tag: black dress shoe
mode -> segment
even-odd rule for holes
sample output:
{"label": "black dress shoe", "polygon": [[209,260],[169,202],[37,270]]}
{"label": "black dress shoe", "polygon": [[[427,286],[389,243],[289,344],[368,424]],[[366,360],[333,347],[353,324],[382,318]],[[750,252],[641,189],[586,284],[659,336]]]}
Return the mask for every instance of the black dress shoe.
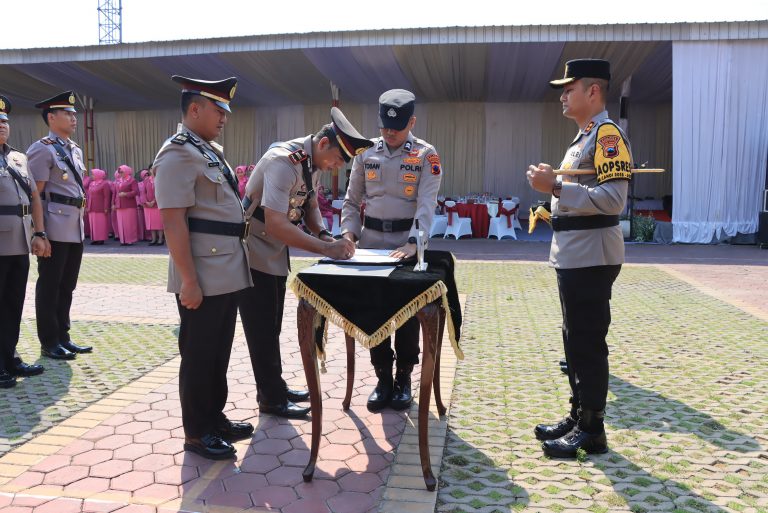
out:
{"label": "black dress shoe", "polygon": [[568,365],[567,360],[563,360],[565,359],[559,361],[561,372],[567,375],[568,373]]}
{"label": "black dress shoe", "polygon": [[50,347],[41,346],[41,352],[42,356],[54,359],[65,360],[71,360],[75,359],[77,355],[65,348],[61,344],[57,344],[57,345]]}
{"label": "black dress shoe", "polygon": [[549,440],[555,440],[569,433],[576,425],[576,421],[569,416],[554,424],[539,424],[534,428],[534,432],[537,439],[542,441]]}
{"label": "black dress shoe", "polygon": [[198,438],[185,438],[184,450],[193,452],[205,458],[215,460],[229,459],[235,457],[236,449],[229,443],[218,436],[213,434],[209,434]]}
{"label": "black dress shoe", "polygon": [[252,424],[245,422],[233,422],[227,419],[216,428],[216,434],[225,441],[232,442],[248,438],[254,433],[254,427]]}
{"label": "black dress shoe", "polygon": [[8,372],[4,370],[0,370],[0,388],[10,388],[15,387],[17,383],[15,377]]}
{"label": "black dress shoe", "polygon": [[542,448],[545,454],[550,457],[561,458],[576,458],[578,449],[582,449],[589,454],[602,454],[608,451],[606,435],[604,430],[599,433],[589,433],[580,429],[579,427],[574,427],[572,431],[560,438],[553,440],[547,440],[542,443]]}
{"label": "black dress shoe", "polygon": [[301,407],[287,400],[283,405],[268,405],[259,403],[259,412],[266,414],[271,414],[280,417],[292,419],[304,418],[310,412],[311,408],[309,407]]}
{"label": "black dress shoe", "polygon": [[8,370],[9,374],[15,376],[28,377],[38,375],[44,372],[44,366],[37,364],[29,364],[25,363],[19,358],[15,358],[13,363]]}
{"label": "black dress shoe", "polygon": [[60,345],[72,353],[76,353],[80,354],[85,353],[91,353],[93,349],[91,346],[81,346],[77,345],[70,340],[69,341],[61,342]]}
{"label": "black dress shoe", "polygon": [[309,391],[300,391],[288,389],[287,392],[287,397],[288,401],[295,403],[300,402],[305,402],[310,400],[310,396]]}

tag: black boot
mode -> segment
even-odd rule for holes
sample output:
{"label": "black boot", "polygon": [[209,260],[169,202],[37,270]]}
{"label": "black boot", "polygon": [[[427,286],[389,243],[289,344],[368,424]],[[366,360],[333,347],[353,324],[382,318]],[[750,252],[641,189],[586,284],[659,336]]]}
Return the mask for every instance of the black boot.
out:
{"label": "black boot", "polygon": [[391,366],[387,367],[374,367],[378,380],[376,387],[369,397],[367,403],[367,409],[372,412],[377,412],[383,409],[389,404],[392,397],[393,387],[392,369]]}
{"label": "black boot", "polygon": [[569,416],[554,424],[539,424],[535,427],[534,432],[537,439],[542,441],[549,440],[555,440],[569,433],[577,424],[575,420],[570,416]]}
{"label": "black boot", "polygon": [[392,398],[389,405],[394,409],[399,411],[404,410],[409,408],[413,400],[411,388],[411,374],[413,369],[413,365],[398,366],[398,364],[396,371],[394,382]]}
{"label": "black boot", "polygon": [[601,454],[608,451],[606,435],[603,426],[604,410],[597,411],[580,409],[579,414],[579,419],[576,427],[567,434],[555,440],[548,440],[543,442],[542,447],[546,456],[561,458],[576,458],[578,449],[582,449],[589,454]]}

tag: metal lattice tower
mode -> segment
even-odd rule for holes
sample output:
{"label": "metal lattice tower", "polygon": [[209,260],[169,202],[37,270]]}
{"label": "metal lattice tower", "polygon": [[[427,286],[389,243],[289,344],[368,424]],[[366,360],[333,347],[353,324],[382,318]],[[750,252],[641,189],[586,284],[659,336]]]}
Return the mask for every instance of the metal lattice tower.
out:
{"label": "metal lattice tower", "polygon": [[122,0],[98,0],[99,26],[99,44],[117,44],[122,43]]}

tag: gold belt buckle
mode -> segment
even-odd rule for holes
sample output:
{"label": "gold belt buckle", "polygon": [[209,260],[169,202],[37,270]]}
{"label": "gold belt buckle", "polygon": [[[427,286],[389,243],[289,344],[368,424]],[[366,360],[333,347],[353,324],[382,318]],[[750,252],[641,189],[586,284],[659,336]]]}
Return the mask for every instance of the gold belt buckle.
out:
{"label": "gold belt buckle", "polygon": [[30,206],[25,204],[22,204],[22,217],[24,217],[30,215]]}
{"label": "gold belt buckle", "polygon": [[242,239],[245,240],[248,238],[250,231],[250,220],[249,220],[244,223],[244,230]]}
{"label": "gold belt buckle", "polygon": [[86,203],[87,201],[85,197],[84,197],[82,198],[81,199],[81,204],[80,208],[84,208],[86,207]]}

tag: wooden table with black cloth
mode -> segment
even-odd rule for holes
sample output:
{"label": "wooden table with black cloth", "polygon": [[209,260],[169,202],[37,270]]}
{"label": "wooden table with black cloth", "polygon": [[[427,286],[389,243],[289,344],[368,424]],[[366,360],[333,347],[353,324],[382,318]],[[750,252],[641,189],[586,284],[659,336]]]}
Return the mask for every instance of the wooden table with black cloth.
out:
{"label": "wooden table with black cloth", "polygon": [[420,460],[427,490],[434,490],[436,483],[431,467],[428,446],[428,421],[431,392],[434,384],[436,405],[440,416],[447,411],[441,400],[439,385],[439,368],[441,345],[446,317],[448,321],[449,339],[458,358],[464,359],[459,343],[462,318],[454,273],[455,262],[452,253],[441,251],[426,251],[427,272],[414,272],[415,259],[399,262],[388,276],[363,276],[354,269],[361,264],[345,266],[342,261],[332,274],[317,274],[314,266],[298,273],[291,283],[291,288],[299,299],[297,320],[301,353],[310,394],[312,413],[312,435],[310,460],[303,473],[305,482],[312,479],[318,454],[322,423],[322,406],[319,381],[318,353],[324,362],[325,339],[322,335],[325,318],[343,329],[346,337],[347,363],[347,382],[346,395],[342,404],[345,411],[349,408],[354,379],[355,350],[354,341],[369,349],[388,339],[405,321],[415,316],[420,321],[423,342],[418,425]]}

